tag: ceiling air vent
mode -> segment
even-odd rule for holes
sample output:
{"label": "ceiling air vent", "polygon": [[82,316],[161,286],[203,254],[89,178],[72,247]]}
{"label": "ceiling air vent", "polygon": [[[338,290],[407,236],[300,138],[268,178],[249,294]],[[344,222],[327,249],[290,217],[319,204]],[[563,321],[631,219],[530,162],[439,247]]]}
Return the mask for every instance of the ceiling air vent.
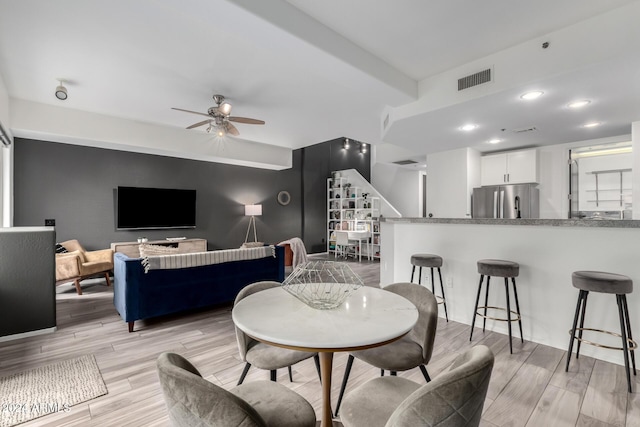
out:
{"label": "ceiling air vent", "polygon": [[530,126],[532,127],[527,127],[513,130],[514,133],[524,133],[536,131],[536,127],[534,126]]}
{"label": "ceiling air vent", "polygon": [[409,165],[418,163],[417,161],[409,160],[402,160],[393,162],[392,163],[399,165]]}
{"label": "ceiling air vent", "polygon": [[468,76],[458,79],[458,91],[459,91],[491,81],[491,69],[489,68],[484,70]]}

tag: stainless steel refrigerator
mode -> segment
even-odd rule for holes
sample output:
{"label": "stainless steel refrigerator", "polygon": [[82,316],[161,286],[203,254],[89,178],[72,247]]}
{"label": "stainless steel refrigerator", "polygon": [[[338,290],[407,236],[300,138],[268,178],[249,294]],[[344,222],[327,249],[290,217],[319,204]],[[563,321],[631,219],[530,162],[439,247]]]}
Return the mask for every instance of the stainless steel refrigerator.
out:
{"label": "stainless steel refrigerator", "polygon": [[474,188],[472,198],[472,218],[539,218],[539,191],[535,184],[515,184],[513,185],[489,186]]}

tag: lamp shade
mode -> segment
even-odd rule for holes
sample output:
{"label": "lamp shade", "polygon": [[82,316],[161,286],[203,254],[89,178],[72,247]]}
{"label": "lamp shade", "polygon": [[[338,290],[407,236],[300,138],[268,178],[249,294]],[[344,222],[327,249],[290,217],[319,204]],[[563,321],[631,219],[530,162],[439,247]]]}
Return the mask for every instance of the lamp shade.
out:
{"label": "lamp shade", "polygon": [[257,204],[255,205],[245,205],[245,216],[261,216],[262,214],[262,206],[261,204]]}

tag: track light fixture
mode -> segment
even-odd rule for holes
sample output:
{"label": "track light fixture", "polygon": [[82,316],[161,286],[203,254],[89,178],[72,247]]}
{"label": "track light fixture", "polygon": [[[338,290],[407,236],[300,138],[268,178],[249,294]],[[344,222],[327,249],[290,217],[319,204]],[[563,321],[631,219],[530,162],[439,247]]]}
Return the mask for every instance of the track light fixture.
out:
{"label": "track light fixture", "polygon": [[64,86],[62,81],[60,79],[60,85],[56,87],[55,94],[56,98],[60,100],[66,100],[68,96],[67,90]]}
{"label": "track light fixture", "polygon": [[359,148],[359,153],[364,155],[367,151],[367,144],[363,142],[355,141],[348,138],[344,138],[342,144],[342,148],[345,149],[349,149],[351,145],[352,142],[356,144]]}

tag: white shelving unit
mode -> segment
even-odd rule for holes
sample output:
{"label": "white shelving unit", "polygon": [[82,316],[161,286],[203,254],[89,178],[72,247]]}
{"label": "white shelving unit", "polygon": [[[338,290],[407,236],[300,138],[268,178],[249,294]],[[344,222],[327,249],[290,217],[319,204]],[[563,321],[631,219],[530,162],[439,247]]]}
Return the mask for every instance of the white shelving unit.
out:
{"label": "white shelving unit", "polygon": [[336,239],[334,231],[356,231],[368,233],[368,243],[356,246],[356,255],[360,254],[364,257],[380,258],[380,235],[379,231],[380,199],[363,192],[360,187],[351,186],[346,177],[327,179],[327,252],[335,255],[336,251],[335,243]]}
{"label": "white shelving unit", "polygon": [[589,196],[587,203],[594,203],[596,207],[608,207],[613,209],[618,208],[624,208],[625,204],[625,199],[630,199],[632,195],[631,182],[631,168],[624,169],[599,170],[586,173],[594,176],[594,188],[585,190]]}

